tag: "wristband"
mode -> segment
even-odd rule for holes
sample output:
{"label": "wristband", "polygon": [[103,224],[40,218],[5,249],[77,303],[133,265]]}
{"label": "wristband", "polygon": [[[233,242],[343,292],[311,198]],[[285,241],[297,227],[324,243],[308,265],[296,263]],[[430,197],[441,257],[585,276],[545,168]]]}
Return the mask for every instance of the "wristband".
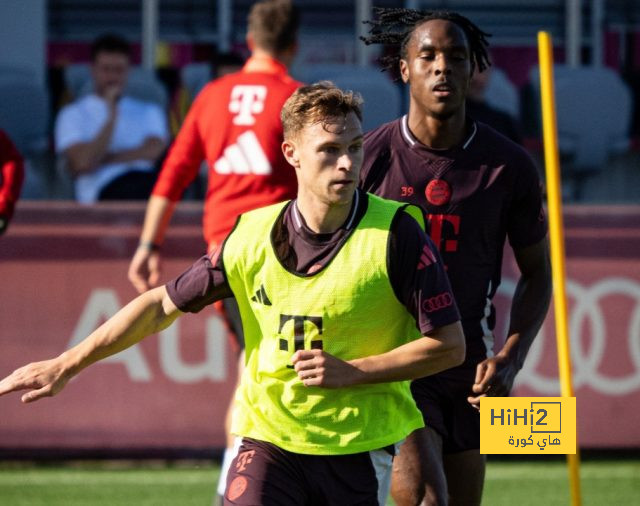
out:
{"label": "wristband", "polygon": [[160,249],[160,245],[151,241],[141,241],[138,246],[138,248],[143,248],[149,251],[159,251]]}

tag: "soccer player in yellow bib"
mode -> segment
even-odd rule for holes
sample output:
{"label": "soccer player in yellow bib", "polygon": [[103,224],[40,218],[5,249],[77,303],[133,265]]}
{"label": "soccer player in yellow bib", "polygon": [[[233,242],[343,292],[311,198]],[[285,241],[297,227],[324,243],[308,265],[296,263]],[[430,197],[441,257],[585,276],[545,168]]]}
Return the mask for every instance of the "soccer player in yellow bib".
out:
{"label": "soccer player in yellow bib", "polygon": [[463,362],[465,347],[459,316],[438,252],[404,203],[387,201],[356,189],[362,159],[361,98],[325,82],[299,88],[285,104],[282,113],[284,132],[283,153],[296,172],[299,189],[296,199],[243,214],[218,251],[203,257],[174,281],[140,295],[81,343],[51,360],[29,364],[0,381],[0,395],[27,388],[21,400],[29,402],[58,393],[69,379],[94,362],[116,353],[169,325],[183,312],[196,312],[216,300],[233,294],[239,303],[246,341],[246,366],[237,395],[232,431],[244,439],[229,472],[224,503],[250,505],[384,505],[389,488],[392,459],[398,444],[415,429],[423,426],[422,416],[411,396],[408,380],[429,375]]}

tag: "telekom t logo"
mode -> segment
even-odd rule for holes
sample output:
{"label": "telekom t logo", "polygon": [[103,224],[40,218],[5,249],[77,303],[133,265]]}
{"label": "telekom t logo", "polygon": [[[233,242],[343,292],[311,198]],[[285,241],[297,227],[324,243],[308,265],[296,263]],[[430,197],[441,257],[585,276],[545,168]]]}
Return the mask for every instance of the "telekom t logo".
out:
{"label": "telekom t logo", "polygon": [[430,228],[429,236],[438,249],[445,252],[453,252],[457,251],[458,243],[457,239],[444,239],[450,237],[457,237],[459,233],[460,223],[460,215],[428,214],[427,218]]}
{"label": "telekom t logo", "polygon": [[264,108],[264,103],[267,93],[267,87],[259,85],[236,85],[232,90],[229,105],[229,111],[234,114],[233,123],[236,125],[252,125],[256,122],[254,115],[261,113]]}
{"label": "telekom t logo", "polygon": [[[280,314],[280,320],[278,332],[282,336],[285,325],[289,322],[293,321],[294,351],[304,349],[305,337],[304,326],[305,322],[310,322],[316,329],[319,335],[323,335],[323,321],[321,316],[292,315]],[[284,336],[279,338],[279,350],[289,352],[289,341]],[[320,339],[315,339],[310,342],[311,349],[323,349],[323,341]],[[293,368],[293,365],[287,365],[288,368]]]}

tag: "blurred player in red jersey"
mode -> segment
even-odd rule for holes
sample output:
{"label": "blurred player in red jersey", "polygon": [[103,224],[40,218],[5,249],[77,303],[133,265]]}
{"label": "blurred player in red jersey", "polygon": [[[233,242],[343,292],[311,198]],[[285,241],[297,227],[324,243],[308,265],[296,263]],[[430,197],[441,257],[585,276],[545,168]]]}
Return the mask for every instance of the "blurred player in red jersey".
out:
{"label": "blurred player in red jersey", "polygon": [[19,152],[5,132],[0,129],[0,236],[5,232],[13,215],[15,205],[19,197],[24,178],[24,166],[23,159]]}
{"label": "blurred player in red jersey", "polygon": [[[361,187],[378,195],[423,206],[430,236],[442,254],[461,314],[467,345],[467,356],[463,365],[412,383],[412,393],[422,411],[426,427],[411,434],[394,462],[392,494],[398,506],[419,504],[438,505],[475,505],[481,502],[486,459],[479,452],[479,404],[481,396],[507,396],[548,310],[551,289],[546,226],[537,171],[529,155],[519,146],[466,113],[465,100],[473,71],[482,72],[489,64],[486,34],[466,18],[452,12],[423,12],[406,9],[376,9],[378,16],[364,42],[396,45],[399,53],[382,58],[388,69],[399,69],[402,80],[409,84],[410,102],[408,114],[365,135],[365,158],[361,175]],[[509,331],[503,348],[493,355],[493,331],[496,315],[491,301],[500,283],[503,246],[508,237],[521,273],[512,302]]]}
{"label": "blurred player in red jersey", "polygon": [[[285,160],[280,147],[283,139],[280,112],[285,101],[301,84],[288,75],[287,70],[296,52],[299,13],[290,0],[264,0],[253,5],[248,17],[248,31],[246,39],[251,55],[241,71],[226,75],[209,83],[196,98],[189,111],[163,166],[148,204],[139,246],[129,267],[129,279],[140,293],[159,283],[161,271],[159,250],[175,206],[184,191],[197,175],[203,159],[208,166],[208,187],[205,198],[203,233],[210,252],[214,250],[231,229],[238,215],[247,211],[295,197],[297,185],[293,169]],[[233,299],[226,299],[223,304],[226,322],[237,339],[240,350],[244,347],[240,320],[237,305]],[[223,490],[228,462],[232,459],[233,437],[228,436],[219,490]],[[230,405],[225,426],[229,427]],[[238,369],[243,369],[241,356]]]}

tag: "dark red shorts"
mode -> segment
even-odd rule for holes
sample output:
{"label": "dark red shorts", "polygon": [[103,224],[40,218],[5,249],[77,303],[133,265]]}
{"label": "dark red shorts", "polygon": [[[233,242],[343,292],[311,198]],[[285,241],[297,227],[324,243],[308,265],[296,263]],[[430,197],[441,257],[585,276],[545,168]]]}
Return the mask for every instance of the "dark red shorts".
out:
{"label": "dark red shorts", "polygon": [[443,453],[456,453],[472,449],[479,449],[480,427],[480,420],[479,411],[471,406],[467,400],[468,396],[473,395],[471,389],[475,379],[476,366],[466,366],[412,381],[411,388],[414,399],[424,418],[425,424],[438,432],[443,437]]}
{"label": "dark red shorts", "polygon": [[305,455],[286,451],[270,443],[244,438],[238,454],[232,462],[228,474],[224,505],[299,506],[379,506],[379,496],[386,499],[392,463],[393,448],[347,455]]}

